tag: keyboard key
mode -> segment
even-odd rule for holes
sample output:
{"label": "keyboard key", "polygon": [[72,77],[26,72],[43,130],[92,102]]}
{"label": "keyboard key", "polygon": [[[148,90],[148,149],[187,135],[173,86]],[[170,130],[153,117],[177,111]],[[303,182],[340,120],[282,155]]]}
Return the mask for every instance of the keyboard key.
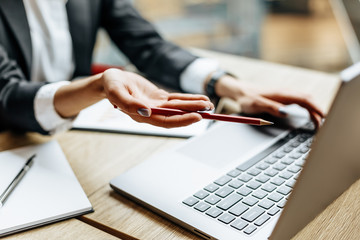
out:
{"label": "keyboard key", "polygon": [[268,212],[269,215],[272,216],[276,215],[280,210],[280,209],[275,206],[276,207],[271,208]]}
{"label": "keyboard key", "polygon": [[284,157],[286,154],[283,152],[280,151],[276,153],[272,156],[279,159]]}
{"label": "keyboard key", "polygon": [[285,153],[290,153],[293,149],[294,148],[290,145],[285,147],[281,150]]}
{"label": "keyboard key", "polygon": [[281,202],[277,204],[278,207],[283,208],[285,206],[286,202],[286,200],[282,200]]}
{"label": "keyboard key", "polygon": [[253,176],[256,176],[262,172],[258,169],[254,168],[253,168],[249,170],[248,169],[247,173]]}
{"label": "keyboard key", "polygon": [[247,227],[244,231],[244,233],[249,235],[254,232],[257,228],[255,226],[251,226],[251,225]]}
{"label": "keyboard key", "polygon": [[241,218],[249,222],[252,222],[260,216],[266,211],[261,208],[256,206],[254,207],[245,213],[243,214]]}
{"label": "keyboard key", "polygon": [[259,203],[258,206],[259,206],[267,210],[271,208],[271,207],[275,205],[275,203],[267,199],[265,199]]}
{"label": "keyboard key", "polygon": [[213,184],[210,184],[204,188],[205,190],[211,192],[212,193],[216,191],[218,188],[219,190],[219,186],[216,185],[212,183]]}
{"label": "keyboard key", "polygon": [[243,197],[242,198],[239,194],[235,193],[226,198],[221,201],[217,206],[219,208],[223,210],[227,210],[242,199]]}
{"label": "keyboard key", "polygon": [[244,182],[247,182],[251,180],[253,178],[251,176],[245,173],[243,174],[242,174],[237,178],[240,180]]}
{"label": "keyboard key", "polygon": [[191,197],[187,198],[187,199],[183,201],[183,203],[191,207],[195,205],[195,204],[199,202],[199,200],[193,197]]}
{"label": "keyboard key", "polygon": [[295,141],[290,144],[290,145],[295,148],[297,148],[300,144],[300,142],[296,141]]}
{"label": "keyboard key", "polygon": [[294,152],[292,153],[291,153],[289,157],[293,158],[294,159],[299,159],[302,155],[302,154],[298,152]]}
{"label": "keyboard key", "polygon": [[239,219],[235,221],[229,226],[231,226],[238,230],[243,230],[247,225],[248,227],[248,223],[240,219]]}
{"label": "keyboard key", "polygon": [[305,159],[299,159],[295,162],[295,166],[296,165],[300,167],[304,167],[303,166],[305,163]]}
{"label": "keyboard key", "polygon": [[258,201],[259,203],[259,200],[251,196],[249,196],[245,198],[242,202],[250,206],[254,206]]}
{"label": "keyboard key", "polygon": [[223,198],[227,196],[233,192],[235,190],[227,186],[224,187],[219,189],[215,194],[220,197]]}
{"label": "keyboard key", "polygon": [[229,213],[230,213],[236,216],[239,216],[249,209],[250,208],[242,203],[238,203],[232,207],[229,211]]}
{"label": "keyboard key", "polygon": [[305,153],[306,153],[310,150],[309,147],[305,146],[298,150],[299,152],[304,154]]}
{"label": "keyboard key", "polygon": [[276,170],[281,171],[285,169],[286,167],[287,166],[281,163],[278,163],[276,164],[272,167]]}
{"label": "keyboard key", "polygon": [[233,179],[229,176],[225,176],[227,175],[223,176],[215,181],[214,183],[216,183],[218,185],[223,186],[227,183],[231,181]]}
{"label": "keyboard key", "polygon": [[281,172],[279,176],[279,177],[283,178],[287,180],[291,178],[293,175],[293,174],[287,171],[283,171],[285,172]]}
{"label": "keyboard key", "polygon": [[270,216],[266,215],[262,215],[261,217],[257,219],[254,223],[256,226],[260,226],[264,224],[264,223],[270,219]]}
{"label": "keyboard key", "polygon": [[277,191],[277,192],[282,194],[284,195],[288,195],[291,191],[292,189],[290,187],[284,186],[282,186],[278,188]]}
{"label": "keyboard key", "polygon": [[267,170],[266,170],[265,174],[271,177],[273,177],[278,174],[278,173],[279,172],[274,169],[269,169]]}
{"label": "keyboard key", "polygon": [[257,168],[262,169],[260,170],[265,170],[271,165],[264,163],[262,163],[258,165]]}
{"label": "keyboard key", "polygon": [[238,193],[242,195],[243,196],[247,196],[248,195],[253,191],[247,187],[244,186],[240,188],[237,192]]}
{"label": "keyboard key", "polygon": [[255,190],[261,186],[261,183],[260,183],[256,181],[252,181],[250,182],[246,185],[246,186],[254,190]]}
{"label": "keyboard key", "polygon": [[208,215],[214,218],[216,218],[222,214],[224,212],[215,207],[214,207],[210,209],[205,213]]}
{"label": "keyboard key", "polygon": [[273,193],[272,194],[268,196],[268,200],[269,199],[275,202],[279,202],[283,197],[284,196],[278,193],[275,192]]}
{"label": "keyboard key", "polygon": [[269,183],[264,185],[260,188],[268,192],[271,192],[275,190],[276,188],[277,187],[273,184],[271,184]]}
{"label": "keyboard key", "polygon": [[282,163],[287,165],[291,165],[295,160],[294,159],[289,157],[286,157],[282,159],[281,162]]}
{"label": "keyboard key", "polygon": [[204,212],[210,208],[210,205],[207,204],[203,202],[198,203],[197,206],[196,204],[194,208],[199,211],[202,212]]}
{"label": "keyboard key", "polygon": [[262,199],[267,196],[268,193],[260,189],[256,191],[251,195],[259,199]]}
{"label": "keyboard key", "polygon": [[266,163],[273,164],[277,162],[278,160],[278,158],[271,156],[269,158],[268,156],[265,160]]}
{"label": "keyboard key", "polygon": [[234,220],[235,218],[235,217],[227,213],[225,213],[221,215],[218,219],[220,221],[226,224],[228,224]]}
{"label": "keyboard key", "polygon": [[296,182],[295,180],[291,179],[285,184],[285,185],[292,188]]}
{"label": "keyboard key", "polygon": [[266,183],[270,178],[269,177],[264,175],[261,175],[257,177],[256,180],[262,183]]}
{"label": "keyboard key", "polygon": [[275,178],[270,180],[270,182],[278,186],[282,185],[285,181],[285,180],[279,177],[277,177]]}
{"label": "keyboard key", "polygon": [[214,205],[220,201],[222,199],[220,198],[219,197],[214,195],[211,195],[209,196],[205,199],[205,202],[210,203],[208,204]]}
{"label": "keyboard key", "polygon": [[234,188],[237,189],[241,187],[244,183],[243,182],[236,179],[235,179],[228,184],[229,186]]}
{"label": "keyboard key", "polygon": [[200,199],[203,199],[209,195],[210,194],[204,191],[205,190],[202,190],[198,191],[198,192],[194,194],[194,196]]}
{"label": "keyboard key", "polygon": [[240,175],[241,171],[240,171],[236,169],[235,169],[231,171],[226,174],[234,178]]}
{"label": "keyboard key", "polygon": [[293,173],[298,173],[301,169],[301,167],[297,166],[292,166],[287,169],[287,170]]}

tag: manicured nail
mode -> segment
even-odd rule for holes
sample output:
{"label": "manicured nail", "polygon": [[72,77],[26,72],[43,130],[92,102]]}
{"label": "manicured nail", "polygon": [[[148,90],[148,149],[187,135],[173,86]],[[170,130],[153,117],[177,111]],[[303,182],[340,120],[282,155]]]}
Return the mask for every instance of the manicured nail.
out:
{"label": "manicured nail", "polygon": [[115,105],[113,105],[115,109],[119,108]]}
{"label": "manicured nail", "polygon": [[148,109],[144,108],[139,108],[137,111],[138,114],[144,117],[150,117],[150,113]]}
{"label": "manicured nail", "polygon": [[286,116],[287,114],[287,113],[284,107],[279,107],[278,112],[279,110],[279,113]]}

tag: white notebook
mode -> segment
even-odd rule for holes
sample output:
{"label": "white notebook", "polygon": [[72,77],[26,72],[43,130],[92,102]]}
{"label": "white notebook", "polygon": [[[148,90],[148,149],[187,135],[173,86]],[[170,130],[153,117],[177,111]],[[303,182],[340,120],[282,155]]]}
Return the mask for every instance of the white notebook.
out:
{"label": "white notebook", "polygon": [[133,133],[138,134],[162,136],[183,137],[188,138],[200,134],[206,130],[211,122],[210,120],[202,120],[194,124],[184,127],[174,128],[168,129],[151,125],[146,123],[139,123],[130,118],[129,116],[113,107],[108,100],[105,99],[81,111],[73,124],[73,129],[84,130],[93,130],[111,132]]}
{"label": "white notebook", "polygon": [[0,207],[0,237],[13,233],[53,222],[87,213],[93,211],[92,206],[73,172],[66,158],[59,145],[56,141],[51,141],[43,144],[28,146],[11,150],[0,152],[0,193],[2,193],[14,178],[23,166],[26,160],[35,153],[37,153],[32,166],[10,195],[1,209]]}

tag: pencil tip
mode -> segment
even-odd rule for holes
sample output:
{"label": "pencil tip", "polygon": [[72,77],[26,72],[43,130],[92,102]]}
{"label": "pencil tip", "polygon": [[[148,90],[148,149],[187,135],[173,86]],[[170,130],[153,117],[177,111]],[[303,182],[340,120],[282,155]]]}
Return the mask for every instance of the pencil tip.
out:
{"label": "pencil tip", "polygon": [[261,119],[260,121],[260,125],[273,125],[274,123],[269,121],[263,120]]}

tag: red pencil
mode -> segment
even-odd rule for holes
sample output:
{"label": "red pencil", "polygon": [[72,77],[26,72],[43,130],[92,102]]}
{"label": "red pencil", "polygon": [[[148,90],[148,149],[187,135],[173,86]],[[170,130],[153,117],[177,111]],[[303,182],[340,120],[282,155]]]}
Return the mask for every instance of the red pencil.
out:
{"label": "red pencil", "polygon": [[[205,119],[209,119],[223,121],[242,123],[246,124],[257,125],[272,125],[273,123],[262,119],[260,118],[255,118],[239,116],[235,116],[222,114],[218,114],[203,112],[196,112],[199,114]],[[161,108],[151,108],[153,114],[163,115],[167,116],[176,115],[180,115],[185,114],[190,112],[177,109]]]}

